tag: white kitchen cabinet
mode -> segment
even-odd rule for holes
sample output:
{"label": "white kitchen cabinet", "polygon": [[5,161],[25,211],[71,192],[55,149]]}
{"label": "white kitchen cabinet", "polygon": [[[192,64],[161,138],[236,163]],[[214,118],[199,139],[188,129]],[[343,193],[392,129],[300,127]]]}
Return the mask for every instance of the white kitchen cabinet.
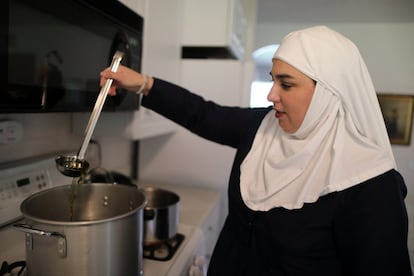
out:
{"label": "white kitchen cabinet", "polygon": [[183,26],[182,45],[185,47],[201,47],[222,48],[228,50],[236,59],[242,59],[245,51],[247,35],[247,18],[241,0],[182,0],[184,9],[183,20]]}
{"label": "white kitchen cabinet", "polygon": [[[179,78],[180,52],[181,17],[182,10],[180,9],[179,0],[172,0],[168,1],[160,0],[119,0],[139,14],[144,18],[143,42],[142,61],[142,72],[148,75],[165,79],[173,82],[177,82]],[[140,140],[166,134],[173,132],[176,128],[175,124],[154,112],[141,106],[139,110],[134,112],[126,130],[126,136],[132,140]]]}
{"label": "white kitchen cabinet", "polygon": [[209,261],[210,259],[219,235],[224,222],[224,219],[227,213],[228,212],[223,212],[223,205],[222,200],[217,196],[211,205],[211,208],[209,209],[201,228],[204,237],[206,248],[205,247],[206,252],[206,256]]}

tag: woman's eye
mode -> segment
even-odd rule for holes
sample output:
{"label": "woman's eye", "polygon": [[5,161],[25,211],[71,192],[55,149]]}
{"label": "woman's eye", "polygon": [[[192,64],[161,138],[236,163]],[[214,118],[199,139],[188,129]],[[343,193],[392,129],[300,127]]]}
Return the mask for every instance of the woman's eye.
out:
{"label": "woman's eye", "polygon": [[283,88],[281,89],[288,90],[292,87],[290,84],[285,83],[281,83],[280,86]]}

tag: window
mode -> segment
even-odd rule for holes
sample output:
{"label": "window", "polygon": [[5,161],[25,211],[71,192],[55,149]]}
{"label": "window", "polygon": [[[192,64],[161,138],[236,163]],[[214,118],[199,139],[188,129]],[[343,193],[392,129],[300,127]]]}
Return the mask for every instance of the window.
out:
{"label": "window", "polygon": [[250,96],[250,107],[266,107],[272,105],[272,103],[267,100],[267,96],[270,90],[272,85],[272,81],[253,81],[251,85]]}
{"label": "window", "polygon": [[250,94],[250,107],[267,107],[273,104],[267,100],[267,96],[271,88],[272,82],[269,73],[271,71],[272,63],[272,58],[275,52],[279,46],[278,44],[275,44],[262,47],[253,52],[253,58],[255,65],[254,80],[251,85]]}

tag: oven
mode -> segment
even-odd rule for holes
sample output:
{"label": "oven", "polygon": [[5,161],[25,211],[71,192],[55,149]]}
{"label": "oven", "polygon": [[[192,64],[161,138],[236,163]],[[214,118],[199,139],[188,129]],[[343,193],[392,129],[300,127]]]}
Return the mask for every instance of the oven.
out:
{"label": "oven", "polygon": [[[23,220],[20,210],[20,205],[25,198],[35,193],[57,186],[69,184],[70,180],[56,169],[55,156],[50,157],[38,158],[0,166],[0,239],[1,243],[0,252],[1,275],[26,275],[25,270],[25,234],[13,228],[14,224]],[[144,246],[143,251],[143,276],[149,276],[183,275],[200,276],[206,275],[207,268],[205,239],[202,231],[199,226],[180,223],[177,229],[177,233],[171,240],[165,241],[149,248]]]}

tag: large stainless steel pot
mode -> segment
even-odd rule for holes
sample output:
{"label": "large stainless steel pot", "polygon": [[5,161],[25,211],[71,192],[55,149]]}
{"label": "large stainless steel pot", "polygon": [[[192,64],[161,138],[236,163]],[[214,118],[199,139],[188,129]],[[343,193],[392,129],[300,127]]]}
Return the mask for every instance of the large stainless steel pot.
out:
{"label": "large stainless steel pot", "polygon": [[25,219],[25,224],[15,225],[15,229],[26,232],[26,249],[27,275],[31,276],[54,275],[85,275],[98,275],[102,276],[123,275],[142,275],[142,231],[143,209],[146,203],[145,195],[139,189],[130,186],[95,183],[78,185],[72,213],[70,199],[72,185],[56,187],[35,194],[22,201],[21,210]]}
{"label": "large stainless steel pot", "polygon": [[170,239],[177,233],[177,230],[179,218],[179,196],[173,192],[153,187],[142,187],[141,189],[144,193],[147,199],[147,203],[144,209],[144,244],[148,245]]}

